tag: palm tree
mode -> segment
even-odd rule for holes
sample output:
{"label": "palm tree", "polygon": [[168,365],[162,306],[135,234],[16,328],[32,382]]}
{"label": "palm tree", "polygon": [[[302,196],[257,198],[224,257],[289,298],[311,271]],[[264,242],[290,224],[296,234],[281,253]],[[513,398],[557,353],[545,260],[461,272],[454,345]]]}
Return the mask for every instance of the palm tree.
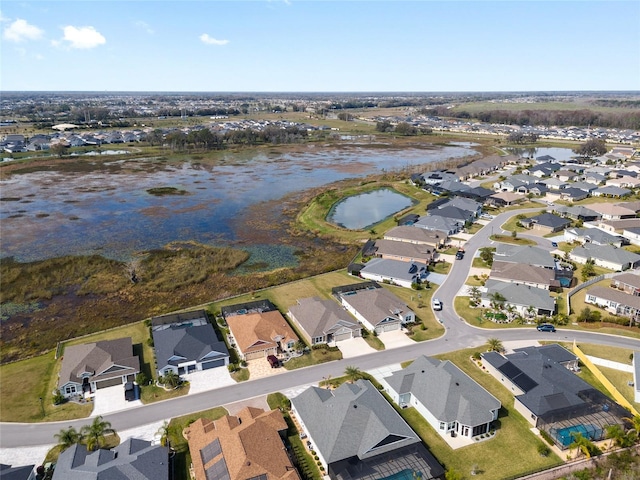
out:
{"label": "palm tree", "polygon": [[536,308],[533,306],[531,305],[526,308],[526,314],[528,318],[534,318],[536,313]]}
{"label": "palm tree", "polygon": [[163,384],[171,388],[175,388],[179,385],[181,381],[179,375],[172,370],[167,370],[169,371],[166,371],[163,377]]}
{"label": "palm tree", "polygon": [[593,454],[597,454],[598,450],[596,446],[589,439],[585,437],[581,434],[576,432],[572,432],[573,441],[569,447],[570,449],[575,448],[582,452],[586,458],[590,458]]}
{"label": "palm tree", "polygon": [[510,304],[506,306],[507,317],[509,321],[513,321],[516,311],[516,307]]}
{"label": "palm tree", "polygon": [[81,433],[86,440],[87,450],[92,451],[101,448],[105,440],[105,435],[110,434],[116,434],[115,430],[111,428],[110,422],[103,420],[103,416],[97,416],[94,420],[91,425],[82,426]]}
{"label": "palm tree", "polygon": [[630,424],[631,424],[631,429],[627,432],[635,432],[636,434],[640,434],[640,415],[636,415],[632,417],[624,417],[621,419]]}
{"label": "palm tree", "polygon": [[70,426],[68,429],[62,429],[58,434],[53,435],[58,441],[58,445],[62,446],[62,450],[64,450],[75,444],[79,443],[82,438],[81,434],[73,427]]}
{"label": "palm tree", "polygon": [[363,378],[363,375],[361,371],[358,367],[352,366],[347,366],[345,370],[345,374],[347,377],[350,383],[353,383],[359,379]]}
{"label": "palm tree", "polygon": [[169,443],[169,434],[170,436],[169,422],[165,420],[162,425],[155,434],[160,437],[160,442],[161,446],[166,447]]}
{"label": "palm tree", "polygon": [[497,338],[489,338],[487,341],[487,346],[489,351],[502,352],[504,349],[503,345],[501,340]]}
{"label": "palm tree", "polygon": [[476,305],[480,303],[481,297],[481,292],[479,288],[480,287],[474,286],[469,289],[469,291],[470,297],[472,301]]}
{"label": "palm tree", "polygon": [[627,437],[624,431],[620,425],[616,424],[612,425],[606,427],[606,438],[611,440],[609,448],[613,448],[614,442],[617,446],[621,447],[625,446],[626,441]]}

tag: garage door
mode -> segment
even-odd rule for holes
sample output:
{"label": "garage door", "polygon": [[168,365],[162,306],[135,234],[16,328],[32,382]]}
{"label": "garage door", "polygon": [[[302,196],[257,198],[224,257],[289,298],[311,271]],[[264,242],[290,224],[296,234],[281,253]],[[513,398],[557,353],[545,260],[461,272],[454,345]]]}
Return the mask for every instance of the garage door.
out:
{"label": "garage door", "polygon": [[379,333],[398,330],[400,329],[400,323],[398,322],[399,323],[394,323],[382,325],[377,327],[376,330]]}
{"label": "garage door", "polygon": [[223,359],[219,359],[221,360],[216,360],[202,363],[202,370],[205,370],[222,366],[226,365],[225,364],[225,360]]}
{"label": "garage door", "polygon": [[96,388],[98,389],[105,388],[113,386],[120,385],[123,383],[121,377],[117,377],[115,378],[96,382]]}
{"label": "garage door", "polygon": [[351,339],[352,337],[352,336],[351,332],[348,332],[344,333],[338,334],[334,336],[334,341],[338,341]]}
{"label": "garage door", "polygon": [[269,354],[274,354],[275,352],[268,351],[266,350],[262,350],[264,351],[252,352],[245,354],[245,359],[247,360],[251,360],[263,358],[267,356]]}

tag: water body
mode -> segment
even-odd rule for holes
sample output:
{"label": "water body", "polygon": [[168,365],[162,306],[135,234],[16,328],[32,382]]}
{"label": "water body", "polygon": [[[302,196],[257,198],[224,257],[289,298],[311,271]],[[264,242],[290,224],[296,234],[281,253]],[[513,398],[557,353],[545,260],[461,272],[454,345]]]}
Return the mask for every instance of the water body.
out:
{"label": "water body", "polygon": [[532,158],[534,159],[538,157],[547,155],[552,157],[559,161],[571,161],[576,155],[572,149],[567,148],[555,147],[507,147],[503,149],[511,154],[519,155],[525,158]]}
{"label": "water body", "polygon": [[412,199],[391,189],[385,188],[348,197],[336,204],[329,215],[329,221],[345,228],[353,230],[362,229],[366,228],[375,224],[395,213],[410,206],[415,203]]}
{"label": "water body", "polygon": [[[292,250],[263,232],[283,221],[281,200],[287,195],[348,178],[359,178],[371,174],[475,154],[469,147],[451,146],[428,149],[332,148],[310,145],[288,153],[245,152],[225,155],[221,161],[192,160],[179,163],[161,163],[147,159],[107,162],[85,172],[48,171],[14,175],[0,182],[1,195],[0,208],[1,235],[0,256],[29,261],[62,256],[97,253],[109,258],[126,259],[136,252],[162,247],[170,242],[191,240],[208,245],[251,247],[256,255],[263,251],[265,258],[275,256],[274,252],[281,248],[285,258],[293,258]],[[154,187],[171,187],[187,191],[186,195],[153,196],[146,191]],[[255,226],[247,221],[253,208],[260,205],[274,206],[268,218],[251,219]],[[96,160],[87,158],[88,165]]]}

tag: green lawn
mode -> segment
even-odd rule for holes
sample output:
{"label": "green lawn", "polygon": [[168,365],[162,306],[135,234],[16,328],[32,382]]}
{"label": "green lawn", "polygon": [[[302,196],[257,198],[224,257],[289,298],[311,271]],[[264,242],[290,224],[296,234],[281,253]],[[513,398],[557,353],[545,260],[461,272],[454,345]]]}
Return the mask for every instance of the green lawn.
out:
{"label": "green lawn", "polygon": [[428,267],[429,271],[440,274],[448,274],[451,267],[451,264],[447,262],[443,261],[441,262],[436,262],[435,264],[431,265]]}
{"label": "green lawn", "polygon": [[598,366],[599,369],[605,376],[623,396],[628,401],[640,412],[640,403],[635,402],[634,386],[629,385],[633,383],[633,374],[610,368]]}
{"label": "green lawn", "polygon": [[472,267],[477,268],[482,268],[490,270],[491,268],[482,258],[478,257],[474,257],[472,263]]}
{"label": "green lawn", "polygon": [[[521,232],[526,232],[529,230],[522,226],[518,225],[521,219],[517,217],[521,215],[514,215],[501,226],[502,230]],[[536,216],[540,214],[540,212],[532,212],[534,213],[520,214],[526,218],[530,218]]]}
{"label": "green lawn", "polygon": [[284,368],[291,370],[305,367],[313,365],[342,359],[342,354],[339,350],[335,351],[331,351],[326,349],[312,349],[310,353],[306,353],[299,357],[293,358],[283,364]]}
{"label": "green lawn", "polygon": [[188,382],[183,382],[178,388],[170,390],[165,390],[164,388],[153,385],[149,385],[141,387],[141,399],[142,403],[146,404],[178,397],[188,394],[190,386]]}
{"label": "green lawn", "polygon": [[513,244],[526,246],[527,245],[536,245],[536,242],[532,240],[526,238],[518,237],[514,239],[511,235],[494,234],[490,236],[490,239],[499,242]]}
{"label": "green lawn", "polygon": [[444,328],[436,319],[431,308],[431,301],[434,293],[438,286],[432,283],[430,288],[417,291],[400,287],[385,286],[408,305],[411,310],[415,312],[417,318],[421,323],[411,328],[412,333],[411,338],[415,341],[421,341],[428,340],[439,337],[444,333]]}
{"label": "green lawn", "polygon": [[435,456],[446,468],[455,470],[467,478],[475,464],[481,472],[482,478],[495,479],[515,476],[534,470],[540,470],[562,463],[554,453],[547,457],[541,457],[537,452],[537,446],[542,440],[530,432],[531,425],[513,408],[513,396],[501,383],[477,367],[469,358],[475,352],[483,349],[468,349],[437,356],[441,359],[450,360],[502,402],[502,407],[497,424],[497,432],[496,437],[453,451],[434,429],[412,408],[400,410],[401,414],[421,437]]}

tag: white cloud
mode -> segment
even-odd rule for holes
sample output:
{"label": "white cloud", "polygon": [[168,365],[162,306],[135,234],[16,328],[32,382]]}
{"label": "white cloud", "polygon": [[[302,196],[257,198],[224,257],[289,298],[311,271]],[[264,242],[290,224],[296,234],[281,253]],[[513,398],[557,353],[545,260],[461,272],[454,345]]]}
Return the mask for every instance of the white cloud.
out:
{"label": "white cloud", "polygon": [[138,28],[144,30],[146,33],[151,34],[155,34],[154,30],[150,27],[150,25],[143,21],[137,21],[133,24]]}
{"label": "white cloud", "polygon": [[25,20],[21,19],[17,19],[7,27],[6,27],[3,33],[3,39],[17,43],[29,40],[38,40],[43,36],[44,32],[42,29],[30,24]]}
{"label": "white cloud", "polygon": [[206,44],[213,45],[225,45],[229,43],[229,40],[219,40],[208,35],[207,33],[200,35],[199,39],[204,43]]}
{"label": "white cloud", "polygon": [[91,26],[82,27],[66,26],[63,28],[64,36],[62,40],[52,42],[54,46],[58,46],[62,44],[62,42],[67,42],[67,44],[70,48],[83,49],[90,49],[106,43],[106,38]]}

